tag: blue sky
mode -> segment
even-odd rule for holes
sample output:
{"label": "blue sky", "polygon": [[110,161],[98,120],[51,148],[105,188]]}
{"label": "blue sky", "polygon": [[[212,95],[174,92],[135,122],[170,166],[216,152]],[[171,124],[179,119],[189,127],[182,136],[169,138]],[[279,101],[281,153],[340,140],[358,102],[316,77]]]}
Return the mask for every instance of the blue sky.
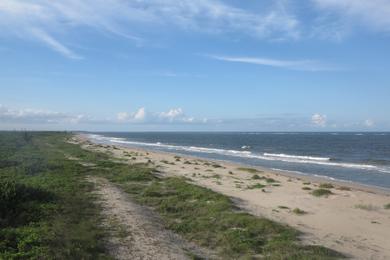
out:
{"label": "blue sky", "polygon": [[186,0],[65,0],[61,1],[39,0],[0,0],[0,129],[138,131],[179,130],[222,131],[390,131],[390,2],[386,0],[310,0],[306,1],[280,0],[273,1],[203,0],[194,1]]}

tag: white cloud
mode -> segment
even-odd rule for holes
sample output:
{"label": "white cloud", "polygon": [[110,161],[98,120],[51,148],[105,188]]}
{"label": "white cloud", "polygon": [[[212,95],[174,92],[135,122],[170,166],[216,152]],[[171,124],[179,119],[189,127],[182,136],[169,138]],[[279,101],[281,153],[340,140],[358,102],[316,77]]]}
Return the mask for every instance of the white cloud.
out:
{"label": "white cloud", "polygon": [[68,58],[80,58],[80,56],[70,49],[65,39],[69,40],[68,33],[79,27],[94,29],[98,32],[109,33],[134,41],[137,45],[142,45],[145,41],[140,37],[134,35],[135,31],[139,32],[153,30],[157,27],[176,28],[193,31],[217,33],[227,33],[232,32],[260,38],[264,37],[282,39],[286,38],[299,39],[299,22],[293,15],[288,12],[282,1],[266,6],[262,10],[252,11],[239,8],[218,0],[143,0],[65,0],[61,1],[43,0],[0,0],[0,36],[8,35],[30,40],[38,40]]}
{"label": "white cloud", "polygon": [[140,108],[135,112],[131,113],[125,112],[121,112],[117,114],[118,121],[123,122],[131,123],[154,124],[178,123],[203,123],[207,122],[207,119],[197,119],[193,117],[189,117],[185,115],[185,114],[181,108],[174,108],[169,110],[165,112],[149,112],[144,108]]}
{"label": "white cloud", "polygon": [[368,119],[364,121],[364,126],[368,127],[369,128],[373,127],[375,124],[375,122],[373,120],[369,119]]}
{"label": "white cloud", "polygon": [[116,118],[96,119],[86,115],[80,114],[72,114],[27,108],[15,109],[4,106],[0,104],[0,124],[21,124],[25,125],[38,124],[46,125],[44,124],[70,124],[74,125],[83,124],[108,124],[112,125],[121,124],[133,124],[148,125],[156,124],[154,125],[165,124],[203,124],[208,122],[207,119],[198,119],[194,117],[186,116],[181,108],[174,108],[164,112],[149,112],[143,107],[131,113],[123,112],[118,113]]}
{"label": "white cloud", "polygon": [[209,57],[213,59],[230,62],[244,63],[258,65],[276,67],[296,70],[313,71],[322,71],[335,70],[338,68],[334,67],[328,66],[317,61],[309,60],[285,60],[273,59],[258,57],[249,57],[229,56],[207,55]]}
{"label": "white cloud", "polygon": [[146,114],[145,108],[140,108],[136,113],[135,111],[134,118],[134,119],[138,121],[142,121],[145,120]]}
{"label": "white cloud", "polygon": [[317,113],[317,114],[312,115],[311,120],[312,123],[317,126],[321,127],[325,127],[327,123],[327,117],[326,115],[322,115]]}
{"label": "white cloud", "polygon": [[[348,26],[353,26],[354,24],[358,24],[363,25],[372,30],[379,31],[390,32],[390,1],[386,0],[312,0],[319,9],[329,13],[326,15],[333,14],[337,14],[339,21],[339,25]],[[332,23],[334,23],[334,17],[331,17]],[[340,29],[345,31],[345,28]]]}
{"label": "white cloud", "polygon": [[144,107],[141,107],[143,108],[139,108],[136,112],[131,113],[125,112],[121,112],[117,114],[117,118],[119,122],[128,122],[137,123],[146,121],[147,113]]}
{"label": "white cloud", "polygon": [[83,115],[71,115],[63,113],[43,110],[31,109],[27,108],[19,109],[12,109],[2,105],[0,105],[0,122],[5,123],[12,123],[35,124],[58,123],[68,123],[75,124],[88,119]]}
{"label": "white cloud", "polygon": [[171,120],[171,121],[177,118],[180,118],[184,116],[183,110],[180,108],[173,108],[175,109],[171,109],[167,112],[161,112],[159,115],[160,118],[165,119]]}

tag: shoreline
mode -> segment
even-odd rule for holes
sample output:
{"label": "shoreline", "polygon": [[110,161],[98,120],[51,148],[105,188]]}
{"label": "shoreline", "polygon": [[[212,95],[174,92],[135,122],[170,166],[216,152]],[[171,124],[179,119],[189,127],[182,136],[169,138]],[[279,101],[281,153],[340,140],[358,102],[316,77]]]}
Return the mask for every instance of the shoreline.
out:
{"label": "shoreline", "polygon": [[[302,232],[302,240],[304,244],[323,245],[340,252],[355,259],[390,259],[390,246],[388,246],[388,233],[390,229],[390,210],[385,210],[384,205],[390,204],[390,195],[388,191],[384,191],[375,187],[367,187],[353,183],[336,181],[313,176],[309,176],[283,172],[228,161],[203,158],[194,156],[105,143],[96,142],[83,135],[74,135],[76,141],[85,149],[108,153],[119,160],[129,164],[140,163],[150,164],[158,170],[158,174],[164,177],[183,177],[192,183],[212,190],[230,197],[240,209],[256,216],[263,217],[291,226]],[[331,191],[329,195],[315,197],[312,192],[321,188],[325,184],[327,190]],[[302,214],[294,213],[302,210]]]}
{"label": "shoreline", "polygon": [[316,182],[320,183],[323,182],[331,183],[335,185],[348,187],[352,189],[368,192],[382,194],[386,196],[390,196],[390,188],[387,188],[373,185],[360,183],[352,181],[337,179],[322,175],[315,175],[291,171],[287,170],[267,168],[268,167],[254,165],[250,164],[241,163],[228,160],[210,158],[182,153],[178,152],[171,152],[151,149],[135,146],[120,144],[121,143],[115,144],[107,142],[98,142],[88,137],[88,134],[81,133],[76,135],[91,142],[96,143],[119,147],[135,150],[142,152],[148,152],[159,153],[174,156],[179,155],[186,158],[192,159],[203,160],[213,162],[218,162],[228,164],[232,166],[241,167],[252,168],[271,173],[277,175],[281,175],[287,177],[305,180],[305,181]]}

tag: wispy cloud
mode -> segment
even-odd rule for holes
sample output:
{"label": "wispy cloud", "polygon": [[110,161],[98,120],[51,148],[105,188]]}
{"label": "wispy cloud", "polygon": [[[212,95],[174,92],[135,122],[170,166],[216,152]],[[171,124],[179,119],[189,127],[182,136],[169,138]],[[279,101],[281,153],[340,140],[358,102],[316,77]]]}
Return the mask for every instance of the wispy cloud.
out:
{"label": "wispy cloud", "polygon": [[71,59],[82,59],[82,57],[76,54],[71,50],[59,42],[51,36],[44,31],[43,31],[39,29],[31,28],[31,33],[40,40],[53,50],[58,52],[66,57],[70,58]]}
{"label": "wispy cloud", "polygon": [[327,65],[317,61],[311,60],[286,60],[274,59],[259,57],[234,56],[226,56],[210,55],[206,55],[207,57],[218,60],[223,61],[229,62],[244,63],[258,65],[275,67],[295,70],[314,71],[323,71],[336,70],[340,69],[333,66]]}
{"label": "wispy cloud", "polygon": [[175,28],[190,31],[218,33],[227,33],[244,34],[252,37],[261,38],[279,39],[281,38],[296,39],[300,37],[299,22],[293,15],[289,13],[282,1],[276,1],[277,4],[267,4],[262,10],[252,11],[236,7],[219,0],[200,0],[196,1],[188,0],[131,0],[127,1],[117,0],[65,0],[61,1],[41,0],[1,0],[0,5],[0,36],[16,36],[23,39],[36,39],[68,58],[80,58],[80,56],[63,43],[69,33],[78,28],[82,27],[95,29],[97,33],[110,33],[131,40],[137,45],[143,45],[145,40],[136,34],[163,27],[167,29]]}
{"label": "wispy cloud", "polygon": [[340,39],[352,29],[355,25],[363,26],[372,31],[390,33],[390,1],[386,0],[312,0],[315,6],[321,11],[320,16],[320,23],[317,27],[323,29],[325,35],[333,35]]}

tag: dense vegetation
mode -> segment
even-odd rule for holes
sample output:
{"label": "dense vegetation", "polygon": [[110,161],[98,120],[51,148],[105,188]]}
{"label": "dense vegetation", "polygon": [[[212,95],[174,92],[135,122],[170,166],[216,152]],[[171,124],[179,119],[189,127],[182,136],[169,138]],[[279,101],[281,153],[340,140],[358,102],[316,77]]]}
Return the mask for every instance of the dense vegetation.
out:
{"label": "dense vegetation", "polygon": [[84,151],[79,146],[64,142],[71,135],[60,133],[0,133],[0,194],[1,198],[0,233],[0,258],[22,257],[27,258],[57,258],[88,259],[106,257],[101,243],[104,233],[99,226],[98,208],[92,203],[94,198],[90,194],[90,185],[85,182],[85,175],[100,175],[119,185],[134,199],[155,209],[161,216],[166,227],[180,234],[186,238],[202,246],[210,248],[226,259],[247,258],[259,257],[269,259],[332,259],[342,257],[338,253],[320,246],[306,246],[299,243],[299,232],[289,227],[239,211],[228,197],[192,184],[188,180],[181,178],[161,178],[151,165],[139,164],[129,164],[115,160],[107,154]]}
{"label": "dense vegetation", "polygon": [[84,176],[88,173],[88,169],[73,161],[67,159],[63,141],[66,135],[61,133],[13,133],[1,132],[0,137],[0,259],[49,259],[81,259],[104,258],[105,254],[101,242],[103,231],[99,228],[98,209],[93,203],[93,199],[89,193],[91,187],[84,181]]}

